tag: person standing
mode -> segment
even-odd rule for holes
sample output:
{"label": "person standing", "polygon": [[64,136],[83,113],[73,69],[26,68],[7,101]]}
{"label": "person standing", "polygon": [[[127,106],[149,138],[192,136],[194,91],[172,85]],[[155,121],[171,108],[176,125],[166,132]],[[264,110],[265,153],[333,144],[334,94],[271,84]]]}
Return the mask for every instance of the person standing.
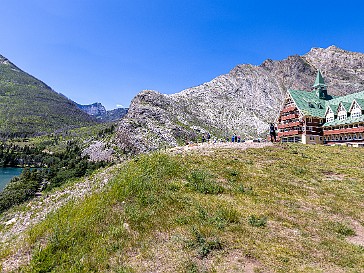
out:
{"label": "person standing", "polygon": [[270,133],[271,142],[274,143],[272,142],[276,142],[276,132],[275,128],[276,129],[273,123],[270,123],[269,129]]}

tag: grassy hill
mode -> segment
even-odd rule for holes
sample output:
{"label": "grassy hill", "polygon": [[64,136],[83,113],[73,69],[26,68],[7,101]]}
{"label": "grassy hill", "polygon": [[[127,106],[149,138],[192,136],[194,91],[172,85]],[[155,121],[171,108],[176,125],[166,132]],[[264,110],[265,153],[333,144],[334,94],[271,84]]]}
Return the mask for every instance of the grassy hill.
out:
{"label": "grassy hill", "polygon": [[[102,171],[110,178],[103,190],[71,201],[25,232],[18,243],[10,242],[0,248],[0,258],[5,272],[11,262],[20,264],[19,272],[338,272],[364,272],[364,213],[363,177],[364,165],[362,159],[364,150],[359,148],[292,145],[279,145],[260,149],[208,149],[179,153],[157,153],[140,156],[109,171]],[[28,211],[34,204],[18,207],[18,211]],[[3,234],[10,227],[2,224],[0,230]],[[50,203],[46,200],[39,200],[44,204]]]}
{"label": "grassy hill", "polygon": [[57,129],[82,126],[87,125],[95,123],[87,114],[78,109],[75,103],[61,94],[55,92],[47,85],[21,70],[5,58],[0,55],[0,135],[5,136],[32,134],[46,132],[52,132]]}

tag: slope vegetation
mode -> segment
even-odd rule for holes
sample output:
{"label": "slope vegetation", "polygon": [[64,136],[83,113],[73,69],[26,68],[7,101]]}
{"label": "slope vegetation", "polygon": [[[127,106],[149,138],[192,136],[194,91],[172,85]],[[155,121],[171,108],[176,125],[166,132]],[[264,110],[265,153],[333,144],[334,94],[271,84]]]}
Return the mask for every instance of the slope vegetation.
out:
{"label": "slope vegetation", "polygon": [[[201,149],[177,150],[140,156],[114,168],[112,172],[103,171],[107,178],[98,178],[105,186],[92,193],[73,199],[20,235],[20,244],[10,241],[1,248],[0,257],[5,273],[16,268],[21,272],[363,272],[364,265],[363,224],[363,162],[352,160],[363,156],[364,150],[344,147],[281,145],[259,149],[245,149],[247,144],[238,144],[229,148],[215,148],[211,145]],[[13,225],[10,212],[6,215],[9,224],[0,228],[3,234]],[[64,189],[61,193],[71,197],[74,192]],[[29,210],[34,204],[18,208],[23,212]],[[38,206],[37,211],[46,211]],[[45,199],[38,204],[48,203]]]}
{"label": "slope vegetation", "polygon": [[47,85],[19,69],[7,59],[0,55],[0,135],[5,136],[14,136],[39,133],[48,132],[52,132],[57,129],[77,127],[96,123],[87,114],[78,109],[75,103],[61,94],[55,92]]}

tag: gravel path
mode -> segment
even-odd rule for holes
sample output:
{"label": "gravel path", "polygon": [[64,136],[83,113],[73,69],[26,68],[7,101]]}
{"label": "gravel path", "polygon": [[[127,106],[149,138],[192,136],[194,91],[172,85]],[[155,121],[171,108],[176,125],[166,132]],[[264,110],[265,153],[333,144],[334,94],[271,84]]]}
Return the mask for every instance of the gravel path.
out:
{"label": "gravel path", "polygon": [[207,151],[217,149],[235,149],[244,150],[250,148],[261,148],[269,146],[273,146],[273,143],[269,142],[245,142],[241,143],[223,142],[219,142],[215,143],[211,142],[212,143],[207,143],[191,144],[184,146],[180,146],[173,148],[172,148],[168,151],[175,154],[177,154],[194,151]]}

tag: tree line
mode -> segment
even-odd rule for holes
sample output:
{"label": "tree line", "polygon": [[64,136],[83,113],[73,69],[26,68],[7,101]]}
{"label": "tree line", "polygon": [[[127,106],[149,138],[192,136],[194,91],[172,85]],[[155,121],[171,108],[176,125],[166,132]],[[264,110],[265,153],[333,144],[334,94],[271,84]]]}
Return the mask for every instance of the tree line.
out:
{"label": "tree line", "polygon": [[32,198],[40,191],[48,191],[53,188],[58,187],[65,183],[69,179],[81,177],[88,174],[101,167],[111,164],[107,162],[90,162],[87,157],[82,157],[82,153],[81,149],[77,143],[73,141],[68,141],[65,151],[52,154],[43,150],[43,147],[36,147],[0,144],[0,166],[16,167],[17,166],[26,166],[21,175],[12,179],[0,194],[0,213],[15,205],[20,204]]}

